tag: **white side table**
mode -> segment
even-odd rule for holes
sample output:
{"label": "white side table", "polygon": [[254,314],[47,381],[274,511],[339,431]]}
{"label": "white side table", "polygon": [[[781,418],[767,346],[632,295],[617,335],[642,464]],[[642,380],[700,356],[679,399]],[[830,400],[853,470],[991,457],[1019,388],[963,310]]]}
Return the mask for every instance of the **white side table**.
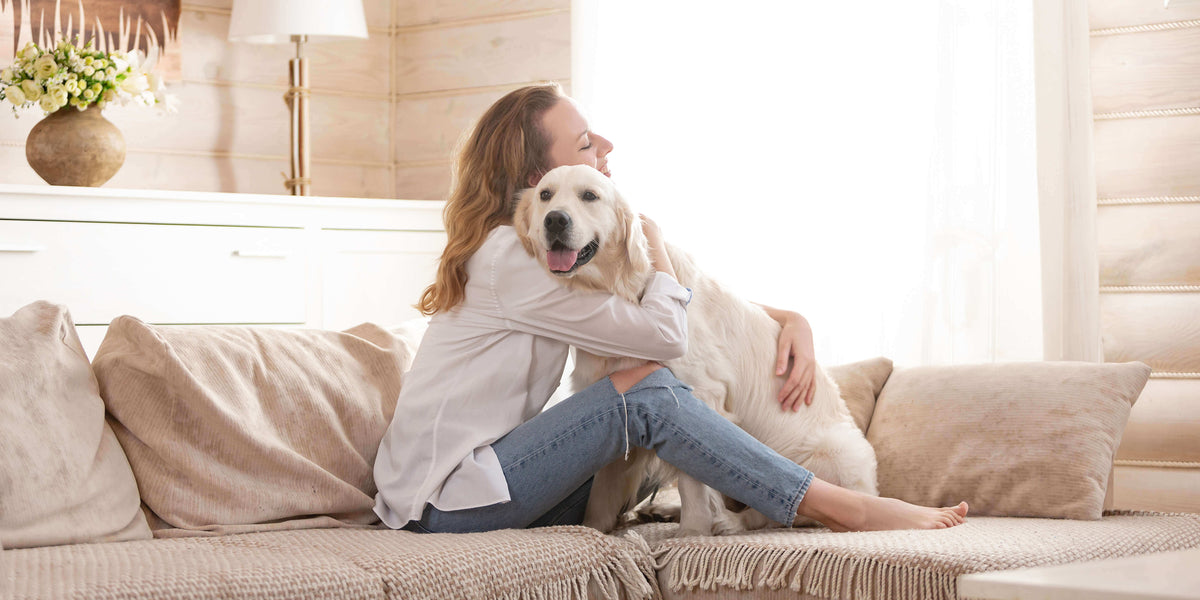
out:
{"label": "white side table", "polygon": [[1073,564],[963,575],[958,580],[958,598],[990,600],[1067,600],[1200,599],[1200,548],[1187,550],[1159,553]]}

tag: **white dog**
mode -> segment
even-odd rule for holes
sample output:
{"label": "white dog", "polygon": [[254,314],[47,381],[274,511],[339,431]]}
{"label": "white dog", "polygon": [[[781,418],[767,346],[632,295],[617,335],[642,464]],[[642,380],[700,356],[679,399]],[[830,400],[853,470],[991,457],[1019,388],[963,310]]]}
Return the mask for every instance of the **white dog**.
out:
{"label": "white dog", "polygon": [[[668,244],[668,255],[681,284],[694,290],[693,300],[688,308],[689,350],[684,357],[664,363],[681,380],[694,387],[694,395],[764,443],[829,482],[876,496],[876,459],[872,448],[856,425],[836,385],[820,367],[816,368],[814,401],[797,412],[782,411],[776,397],[784,381],[774,373],[779,325],[760,308],[738,297],[699,271],[687,254]],[[536,186],[520,193],[513,224],[526,249],[569,287],[593,290],[604,290],[636,303],[653,272],[640,222],[609,179],[588,166],[563,166],[548,172]],[[636,504],[636,494],[643,481],[665,482],[677,476],[682,507],[681,534],[723,534],[769,526],[773,523],[756,511],[729,512],[722,495],[661,461],[648,450],[638,449],[627,458],[616,460],[596,475],[586,510],[585,524],[603,531],[611,531],[624,511]],[[577,391],[620,369],[641,364],[641,359],[603,358],[577,350],[572,382]]]}

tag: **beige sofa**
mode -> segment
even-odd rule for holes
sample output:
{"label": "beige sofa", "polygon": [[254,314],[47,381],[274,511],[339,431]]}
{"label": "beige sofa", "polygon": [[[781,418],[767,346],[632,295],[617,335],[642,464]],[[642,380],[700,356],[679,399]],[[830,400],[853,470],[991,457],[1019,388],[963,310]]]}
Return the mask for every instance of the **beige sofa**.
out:
{"label": "beige sofa", "polygon": [[967,499],[974,508],[967,525],[944,531],[833,533],[819,527],[763,531],[728,537],[675,538],[675,523],[639,523],[607,536],[580,526],[461,535],[421,535],[382,528],[374,517],[371,467],[379,437],[394,413],[396,397],[415,347],[415,332],[365,324],[343,332],[226,326],[162,327],[124,316],[114,320],[94,358],[86,357],[66,307],[40,301],[0,321],[0,560],[4,598],[729,598],[956,598],[956,577],[965,573],[1200,547],[1200,514],[1103,511],[1117,443],[1150,369],[1138,364],[1042,363],[896,369],[884,358],[829,369],[878,454],[881,493],[922,503]]}

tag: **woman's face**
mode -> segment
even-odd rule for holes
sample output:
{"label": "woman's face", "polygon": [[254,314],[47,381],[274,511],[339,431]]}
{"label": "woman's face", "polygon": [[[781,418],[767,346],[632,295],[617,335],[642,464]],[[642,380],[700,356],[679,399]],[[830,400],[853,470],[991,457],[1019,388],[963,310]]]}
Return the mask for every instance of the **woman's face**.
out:
{"label": "woman's face", "polygon": [[[563,97],[542,116],[542,127],[551,139],[549,158],[551,168],[567,165],[589,165],[607,176],[611,176],[607,164],[607,156],[613,148],[613,144],[605,138],[589,130],[587,120],[581,113],[572,99]],[[528,183],[536,186],[536,179]]]}

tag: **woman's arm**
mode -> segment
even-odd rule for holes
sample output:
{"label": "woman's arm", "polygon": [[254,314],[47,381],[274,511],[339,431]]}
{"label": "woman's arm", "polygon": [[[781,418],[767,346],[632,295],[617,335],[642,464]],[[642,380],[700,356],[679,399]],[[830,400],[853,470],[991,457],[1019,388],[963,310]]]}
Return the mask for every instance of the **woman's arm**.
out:
{"label": "woman's arm", "polygon": [[676,281],[665,252],[653,259],[660,271],[651,278],[639,302],[632,302],[605,292],[591,292],[571,289],[526,253],[515,233],[502,230],[503,240],[487,247],[486,254],[472,260],[477,270],[468,282],[468,293],[474,293],[482,311],[494,307],[494,314],[506,320],[509,328],[559,340],[600,356],[625,356],[657,361],[673,360],[683,355],[687,348],[686,306],[691,294]]}
{"label": "woman's arm", "polygon": [[757,303],[769,316],[782,326],[778,339],[776,374],[781,376],[785,374],[789,361],[792,362],[792,369],[780,391],[777,398],[783,410],[798,411],[801,400],[806,406],[811,404],[815,391],[815,354],[811,327],[806,319],[798,313],[774,308]]}

